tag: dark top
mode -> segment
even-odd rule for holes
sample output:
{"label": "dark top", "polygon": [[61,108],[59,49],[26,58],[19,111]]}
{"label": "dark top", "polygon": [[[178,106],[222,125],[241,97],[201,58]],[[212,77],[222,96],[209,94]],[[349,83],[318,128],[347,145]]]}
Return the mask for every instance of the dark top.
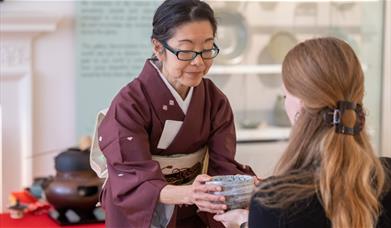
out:
{"label": "dark top", "polygon": [[[308,199],[300,201],[287,209],[274,209],[265,207],[255,200],[257,195],[256,193],[251,200],[249,214],[249,227],[264,228],[283,228],[314,228],[312,227],[321,228],[331,228],[331,221],[326,217],[325,212],[319,200],[316,195]],[[383,209],[378,221],[377,228],[391,228],[391,190],[388,190],[385,194],[381,201]],[[386,167],[391,167],[391,158],[381,158]],[[391,172],[387,173],[391,178]]]}

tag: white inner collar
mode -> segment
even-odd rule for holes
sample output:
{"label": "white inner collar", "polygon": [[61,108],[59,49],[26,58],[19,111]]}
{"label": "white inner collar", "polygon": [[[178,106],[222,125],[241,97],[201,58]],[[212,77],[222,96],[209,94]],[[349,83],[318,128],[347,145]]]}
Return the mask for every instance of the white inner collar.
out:
{"label": "white inner collar", "polygon": [[186,115],[191,99],[192,98],[193,90],[194,87],[190,87],[190,88],[184,100],[178,93],[176,90],[168,81],[163,75],[159,69],[151,59],[150,61],[151,63],[157,71],[167,87],[175,99],[177,103],[182,110],[185,115]]}

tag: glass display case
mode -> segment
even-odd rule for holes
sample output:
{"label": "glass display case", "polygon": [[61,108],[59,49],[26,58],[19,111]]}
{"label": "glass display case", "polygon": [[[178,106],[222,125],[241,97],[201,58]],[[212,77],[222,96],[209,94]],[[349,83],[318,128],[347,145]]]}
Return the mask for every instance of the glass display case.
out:
{"label": "glass display case", "polygon": [[366,93],[365,102],[369,126],[375,148],[379,147],[381,87],[382,76],[383,10],[384,1],[354,2],[326,2],[312,1],[300,2],[228,1],[208,1],[215,10],[219,25],[217,37],[217,42],[222,52],[216,59],[215,65],[211,68],[209,76],[227,95],[234,110],[238,132],[238,141],[265,141],[285,139],[289,136],[289,123],[283,109],[283,104],[281,84],[281,63],[288,50],[298,43],[310,38],[326,36],[333,36],[344,40],[350,44],[359,56],[366,78]]}

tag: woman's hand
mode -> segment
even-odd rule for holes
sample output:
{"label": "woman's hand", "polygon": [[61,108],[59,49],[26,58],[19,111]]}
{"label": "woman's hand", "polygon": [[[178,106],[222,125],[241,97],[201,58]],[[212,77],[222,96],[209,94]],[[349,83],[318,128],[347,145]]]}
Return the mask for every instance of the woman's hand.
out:
{"label": "woman's hand", "polygon": [[257,176],[253,176],[254,182],[255,185],[259,184],[262,180],[261,178]]}
{"label": "woman's hand", "polygon": [[175,205],[186,204],[190,205],[195,203],[201,212],[202,211],[213,213],[223,213],[227,207],[224,203],[225,199],[224,196],[220,196],[214,195],[211,192],[221,191],[222,190],[221,186],[209,184],[207,185],[204,183],[212,178],[210,176],[203,174],[197,176],[194,181],[192,185],[178,186],[171,185],[167,185],[161,190],[160,195],[160,202],[166,204],[177,204]]}
{"label": "woman's hand", "polygon": [[231,210],[226,212],[222,214],[215,215],[213,218],[217,221],[222,222],[224,226],[229,228],[238,227],[243,223],[248,221],[248,215],[249,211],[245,209],[234,209],[236,210]]}
{"label": "woman's hand", "polygon": [[214,195],[210,192],[216,192],[222,190],[221,186],[209,184],[204,183],[212,178],[210,176],[203,174],[202,175],[198,175],[189,189],[190,193],[186,203],[189,204],[196,204],[200,211],[203,211],[213,213],[223,213],[227,207],[224,203],[225,199],[224,196],[220,196]]}

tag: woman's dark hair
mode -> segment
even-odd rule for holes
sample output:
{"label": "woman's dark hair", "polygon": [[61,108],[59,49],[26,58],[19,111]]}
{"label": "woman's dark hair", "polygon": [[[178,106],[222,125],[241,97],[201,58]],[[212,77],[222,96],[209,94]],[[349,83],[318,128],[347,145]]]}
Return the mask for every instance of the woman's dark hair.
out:
{"label": "woman's dark hair", "polygon": [[152,24],[153,28],[151,39],[154,38],[161,42],[165,42],[171,38],[174,34],[177,27],[185,23],[197,21],[206,20],[210,22],[212,26],[213,30],[213,35],[215,36],[217,28],[217,23],[215,18],[214,13],[210,6],[206,3],[202,1],[198,0],[166,0],[159,6],[155,13]]}

